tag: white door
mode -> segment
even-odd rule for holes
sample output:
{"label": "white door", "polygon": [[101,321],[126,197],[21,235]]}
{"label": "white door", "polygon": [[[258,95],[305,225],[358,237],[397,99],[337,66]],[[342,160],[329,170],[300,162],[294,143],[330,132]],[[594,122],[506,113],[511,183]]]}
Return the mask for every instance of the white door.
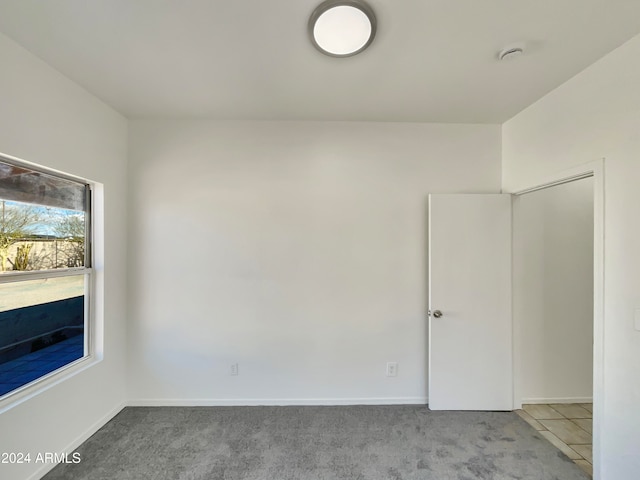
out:
{"label": "white door", "polygon": [[429,320],[429,407],[433,410],[513,410],[512,362],[511,279],[511,196],[504,194],[438,194],[429,196],[429,305],[431,313]]}

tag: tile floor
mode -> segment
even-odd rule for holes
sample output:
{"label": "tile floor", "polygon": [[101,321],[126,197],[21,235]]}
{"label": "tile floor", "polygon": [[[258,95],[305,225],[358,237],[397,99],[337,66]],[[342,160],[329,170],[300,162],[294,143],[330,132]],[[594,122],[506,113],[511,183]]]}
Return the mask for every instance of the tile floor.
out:
{"label": "tile floor", "polygon": [[78,335],[45,348],[2,364],[0,364],[0,395],[7,393],[68,364],[82,357],[84,349],[84,335]]}
{"label": "tile floor", "polygon": [[555,446],[582,468],[588,474],[593,475],[592,468],[592,404],[533,404],[523,405],[523,410],[517,410],[516,413],[534,428],[551,443]]}

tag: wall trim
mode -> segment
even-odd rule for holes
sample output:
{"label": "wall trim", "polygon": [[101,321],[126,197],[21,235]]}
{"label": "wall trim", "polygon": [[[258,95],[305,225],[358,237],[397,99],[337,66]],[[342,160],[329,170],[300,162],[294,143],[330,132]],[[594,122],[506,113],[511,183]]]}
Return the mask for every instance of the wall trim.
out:
{"label": "wall trim", "polygon": [[[69,454],[73,453],[76,449],[119,413],[127,406],[126,402],[121,402],[116,407],[111,410],[92,425],[83,433],[71,442],[59,453],[63,452]],[[38,480],[58,465],[54,463],[49,464],[45,463],[37,470],[33,474],[26,479],[29,480]]]}
{"label": "wall trim", "polygon": [[128,402],[128,406],[236,406],[329,406],[352,405],[426,405],[429,400],[425,397],[366,397],[364,398],[285,398],[263,399],[144,399],[135,399]]}
{"label": "wall trim", "polygon": [[584,403],[593,403],[593,397],[589,396],[583,397],[558,397],[536,398],[522,398],[522,404],[561,404]]}

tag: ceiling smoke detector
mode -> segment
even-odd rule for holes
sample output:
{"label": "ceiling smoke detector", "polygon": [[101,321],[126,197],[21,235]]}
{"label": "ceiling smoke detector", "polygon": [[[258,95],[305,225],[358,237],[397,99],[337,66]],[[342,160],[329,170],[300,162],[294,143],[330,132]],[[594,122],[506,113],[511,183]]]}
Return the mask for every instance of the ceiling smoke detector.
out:
{"label": "ceiling smoke detector", "polygon": [[521,46],[513,46],[504,49],[498,53],[498,60],[507,60],[515,58],[521,56],[524,52],[524,48]]}
{"label": "ceiling smoke detector", "polygon": [[317,7],[311,15],[308,25],[309,36],[312,43],[319,51],[326,55],[336,57],[347,57],[355,55],[366,49],[372,42],[375,36],[377,23],[373,10],[363,0],[326,0]]}

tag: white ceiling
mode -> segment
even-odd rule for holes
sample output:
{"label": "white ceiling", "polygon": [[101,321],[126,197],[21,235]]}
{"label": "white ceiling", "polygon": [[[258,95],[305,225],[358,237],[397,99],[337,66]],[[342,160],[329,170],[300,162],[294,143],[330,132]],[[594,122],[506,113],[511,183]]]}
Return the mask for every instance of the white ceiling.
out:
{"label": "white ceiling", "polygon": [[[321,55],[307,40],[307,19],[320,0],[0,0],[0,30],[128,117],[205,117],[223,119],[294,119],[496,123],[503,122],[640,31],[640,0],[368,0],[378,16],[378,33],[372,46],[359,56],[337,59]],[[505,62],[496,61],[497,51],[515,42],[524,42],[527,51],[523,57]]]}

